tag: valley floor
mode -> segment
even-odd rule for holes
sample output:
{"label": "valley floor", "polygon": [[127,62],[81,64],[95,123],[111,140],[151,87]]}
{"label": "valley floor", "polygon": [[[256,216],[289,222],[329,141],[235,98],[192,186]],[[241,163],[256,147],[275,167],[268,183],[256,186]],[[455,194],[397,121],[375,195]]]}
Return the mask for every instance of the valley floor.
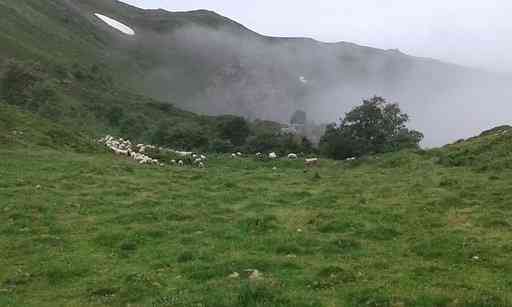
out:
{"label": "valley floor", "polygon": [[429,155],[402,153],[380,156],[364,162],[337,162],[324,160],[320,167],[305,172],[301,161],[256,162],[249,159],[211,158],[208,169],[142,167],[130,161],[104,154],[82,154],[42,149],[34,151],[2,147],[0,156],[0,306],[507,306],[511,304],[512,275],[511,172],[479,172],[463,167],[442,167]]}

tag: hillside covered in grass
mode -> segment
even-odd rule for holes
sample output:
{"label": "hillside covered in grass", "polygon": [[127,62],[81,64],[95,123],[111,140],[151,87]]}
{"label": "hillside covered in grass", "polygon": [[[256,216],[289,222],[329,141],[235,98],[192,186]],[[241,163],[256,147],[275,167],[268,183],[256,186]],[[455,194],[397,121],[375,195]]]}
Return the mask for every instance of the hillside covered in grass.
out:
{"label": "hillside covered in grass", "polygon": [[[430,121],[435,110],[437,124],[428,123],[429,129],[451,132],[446,126],[468,127],[466,110],[476,113],[469,102],[490,102],[478,115],[487,125],[486,111],[495,115],[509,100],[482,94],[480,84],[493,93],[504,92],[486,73],[400,53],[359,46],[349,43],[325,44],[308,39],[264,37],[227,18],[208,11],[178,12],[138,9],[113,0],[0,0],[0,306],[213,306],[221,307],[370,306],[477,307],[512,306],[512,218],[510,196],[512,192],[512,128],[504,125],[440,148],[371,155],[369,150],[341,162],[322,158],[307,137],[283,133],[283,123],[297,110],[310,120],[323,120],[322,111],[341,116],[343,109],[365,95],[401,93],[408,113],[418,112]],[[146,166],[130,158],[133,145],[117,156],[98,141],[107,134],[155,146],[145,154],[159,160]],[[135,35],[126,37],[93,15],[100,12],[133,27]],[[190,153],[182,167],[177,159],[184,159],[176,149],[208,155],[197,164]],[[304,158],[319,157],[319,163],[305,168]],[[312,134],[320,140],[322,125],[311,125]],[[418,131],[413,146],[396,148],[415,148],[422,136]],[[461,93],[472,99],[457,105]],[[286,159],[288,153],[295,152],[301,159]],[[451,115],[450,121],[442,121],[441,114]],[[270,151],[282,158],[270,159]]]}
{"label": "hillside covered in grass", "polygon": [[[505,122],[507,117],[492,110],[505,107],[512,94],[507,90],[510,79],[490,73],[432,60],[410,56],[396,50],[385,50],[357,45],[349,42],[325,43],[305,38],[278,38],[261,35],[232,20],[211,11],[171,12],[160,10],[144,10],[113,0],[1,0],[0,5],[0,59],[13,59],[23,62],[37,62],[66,76],[70,73],[86,79],[92,77],[100,80],[100,84],[108,88],[115,87],[122,92],[135,93],[186,110],[209,115],[235,114],[249,118],[287,122],[296,110],[306,110],[309,120],[317,122],[330,122],[336,120],[364,97],[379,95],[400,103],[412,118],[415,128],[425,132],[427,144],[437,146]],[[127,25],[136,32],[133,36],[125,35],[112,28],[96,17],[95,13],[103,14]],[[480,118],[467,121],[469,116],[464,110],[479,109]],[[87,99],[103,101],[112,97],[99,98],[95,95]],[[119,96],[115,99],[132,101],[133,97]],[[431,125],[430,118],[438,118],[439,125]],[[316,21],[307,19],[305,26]],[[481,101],[486,101],[486,108],[481,107]],[[88,89],[102,87],[87,85]]]}
{"label": "hillside covered in grass", "polygon": [[510,202],[512,172],[510,168],[511,128],[499,128],[472,139],[432,151],[408,151],[371,157],[361,160],[340,162],[322,160],[320,166],[305,171],[301,161],[260,162],[250,157],[234,159],[224,155],[210,156],[207,169],[142,166],[89,145],[88,137],[64,131],[54,124],[30,114],[2,106],[0,113],[0,238],[0,306],[510,306],[512,232]]}

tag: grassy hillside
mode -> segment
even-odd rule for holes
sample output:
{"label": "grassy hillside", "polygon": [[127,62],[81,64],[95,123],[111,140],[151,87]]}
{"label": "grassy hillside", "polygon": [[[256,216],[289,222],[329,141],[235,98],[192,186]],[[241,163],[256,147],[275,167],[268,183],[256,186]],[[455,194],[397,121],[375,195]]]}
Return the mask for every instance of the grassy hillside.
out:
{"label": "grassy hillside", "polygon": [[[31,113],[40,118],[56,122],[73,130],[78,130],[97,138],[109,133],[148,143],[157,143],[177,149],[187,149],[208,150],[209,146],[222,138],[222,124],[235,117],[228,115],[216,117],[196,114],[178,109],[168,102],[158,101],[122,88],[116,85],[111,74],[97,65],[78,64],[68,65],[51,64],[46,65],[39,62],[14,60],[0,61],[0,106],[10,106]],[[274,122],[255,121],[250,123],[250,134],[273,133],[279,132],[281,125]]]}
{"label": "grassy hillside", "polygon": [[[496,160],[484,160],[484,156],[494,155],[510,159],[502,149],[510,147],[512,141],[508,135],[495,132],[435,151],[395,153],[351,162],[323,161],[319,167],[305,172],[300,161],[257,162],[250,158],[234,159],[222,156],[211,156],[207,169],[144,167],[101,151],[78,152],[70,149],[85,142],[81,135],[62,133],[53,139],[56,126],[10,108],[2,108],[0,126],[0,221],[0,306],[510,306],[512,231],[509,195],[512,172],[509,164],[503,164],[498,173],[493,167]],[[477,156],[478,164],[448,165],[445,160],[453,156],[465,161]]]}
{"label": "grassy hillside", "polygon": [[68,150],[82,152],[94,152],[99,150],[94,141],[91,137],[79,131],[56,124],[15,107],[0,103],[0,145],[4,148],[14,148],[23,151],[36,151],[42,148],[49,148],[57,150]]}
{"label": "grassy hillside", "polygon": [[[459,97],[458,90],[471,86],[476,90],[481,84],[492,85],[494,77],[469,69],[432,60],[413,57],[394,50],[381,50],[344,42],[329,44],[301,38],[278,38],[262,36],[227,18],[210,11],[170,12],[159,10],[143,10],[112,0],[24,0],[16,1],[0,0],[0,56],[24,61],[35,60],[46,64],[96,66],[108,71],[117,87],[174,104],[178,107],[209,114],[235,113],[254,118],[285,121],[298,109],[305,109],[314,120],[334,120],[333,111],[340,115],[361,98],[376,94],[389,97],[409,106],[414,111],[428,109],[428,105],[439,103],[453,104],[454,97]],[[135,30],[136,36],[128,37],[111,28],[94,16],[97,11],[127,24]]]}
{"label": "grassy hillside", "polygon": [[[430,65],[456,74],[461,70],[397,53],[345,44],[327,45],[304,39],[278,39],[262,37],[215,13],[204,11],[181,13],[140,10],[114,1],[92,0],[0,0],[0,302],[0,306],[445,306],[511,306],[512,268],[512,229],[510,208],[512,152],[511,127],[498,127],[479,136],[430,151],[402,152],[343,162],[323,160],[318,167],[305,170],[302,161],[255,161],[252,157],[236,158],[211,154],[206,169],[144,166],[106,151],[93,140],[108,133],[150,143],[158,136],[173,146],[207,147],[217,141],[224,145],[221,128],[234,117],[197,115],[174,106],[190,106],[190,96],[212,95],[197,106],[213,105],[212,113],[231,110],[255,116],[253,106],[278,114],[312,93],[295,83],[305,67],[318,82],[341,80],[351,86],[360,81],[374,83],[373,76],[397,76],[419,65],[430,73]],[[126,39],[90,15],[98,9],[134,27],[144,39]],[[257,145],[267,146],[268,137],[281,128],[276,122],[260,121],[250,123],[251,140]],[[344,74],[324,75],[327,62],[295,62],[315,58],[342,58],[335,70]],[[241,39],[251,37],[245,46],[265,52],[257,54],[223,52]],[[242,34],[225,46],[214,30],[226,35],[226,28]],[[161,38],[185,26],[186,30],[163,45]],[[269,97],[260,93],[274,93],[275,86],[287,95]],[[270,49],[254,48],[253,39]],[[301,56],[285,57],[291,50]],[[219,97],[226,105],[216,108]],[[197,38],[183,45],[189,35]],[[202,38],[213,38],[201,46]],[[206,61],[217,54],[221,59]]]}
{"label": "grassy hillside", "polygon": [[512,127],[508,126],[502,126],[483,132],[480,136],[471,138],[467,140],[461,140],[454,144],[448,145],[440,151],[441,155],[440,162],[447,166],[463,166],[470,167],[476,170],[498,172],[512,168]]}

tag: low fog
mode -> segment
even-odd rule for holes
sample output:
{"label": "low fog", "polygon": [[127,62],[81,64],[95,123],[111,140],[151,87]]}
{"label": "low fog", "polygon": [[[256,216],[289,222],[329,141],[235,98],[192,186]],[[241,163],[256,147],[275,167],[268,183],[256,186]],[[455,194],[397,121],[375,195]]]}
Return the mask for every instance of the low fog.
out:
{"label": "low fog", "polygon": [[262,0],[258,1],[206,0],[124,0],[122,1],[143,8],[161,8],[171,11],[187,11],[201,9],[208,9],[237,21],[259,33],[270,36],[289,37],[310,37],[320,41],[333,42],[345,41],[383,49],[399,49],[416,56],[428,57],[472,67],[476,67],[493,71],[512,72],[512,42],[509,38],[512,28],[510,17],[512,2],[507,0],[453,0],[447,1],[439,0],[423,1],[391,0],[387,1],[369,0],[350,1],[326,0],[316,2],[284,0],[280,1]]}
{"label": "low fog", "polygon": [[258,118],[286,122],[295,110],[302,109],[307,112],[309,119],[317,123],[326,123],[336,121],[364,98],[376,95],[385,97],[389,101],[399,103],[403,110],[411,116],[410,126],[425,133],[424,147],[437,146],[472,136],[497,125],[510,124],[512,90],[509,85],[511,80],[507,74],[490,72],[424,58],[413,57],[396,50],[381,50],[348,43],[324,43],[310,39],[291,39],[266,37],[234,24],[218,28],[190,24],[174,29],[172,33],[160,34],[147,34],[144,38],[145,44],[163,59],[162,64],[145,76],[146,87],[160,98],[176,97],[176,93],[180,92],[178,106],[200,113],[213,114],[235,113],[254,119]]}

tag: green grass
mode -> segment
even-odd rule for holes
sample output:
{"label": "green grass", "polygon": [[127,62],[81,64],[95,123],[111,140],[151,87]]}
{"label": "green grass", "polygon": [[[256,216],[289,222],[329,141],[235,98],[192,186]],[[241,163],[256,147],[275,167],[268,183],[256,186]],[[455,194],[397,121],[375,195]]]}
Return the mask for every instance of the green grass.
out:
{"label": "green grass", "polygon": [[[512,170],[489,171],[481,168],[445,166],[439,155],[450,153],[450,148],[424,153],[404,152],[368,158],[361,162],[337,162],[324,160],[319,168],[305,172],[300,161],[257,162],[250,159],[233,159],[223,156],[212,156],[207,169],[142,167],[132,162],[101,151],[78,152],[71,147],[63,151],[36,143],[47,135],[46,125],[30,125],[19,119],[40,135],[24,142],[1,143],[0,157],[0,306],[510,306],[512,281],[512,229],[510,203]],[[247,269],[261,271],[263,279],[248,279]],[[476,139],[458,145],[473,148]],[[3,138],[10,130],[0,127],[0,134]],[[241,277],[228,278],[236,271]]]}
{"label": "green grass", "polygon": [[[190,97],[202,92],[213,70],[185,50],[166,48],[162,55],[151,41],[151,36],[170,31],[187,22],[216,28],[228,22],[220,16],[204,12],[180,13],[155,12],[154,16],[110,1],[0,0],[0,55],[5,59],[14,59],[37,75],[39,65],[42,80],[32,86],[21,79],[18,107],[33,102],[42,102],[39,117],[0,101],[0,306],[383,306],[511,306],[512,277],[512,224],[510,206],[512,168],[510,135],[493,132],[448,147],[426,152],[401,152],[347,163],[324,160],[319,168],[305,172],[300,161],[257,162],[250,159],[233,159],[223,156],[212,156],[207,169],[144,167],[112,155],[97,147],[89,135],[107,133],[120,134],[121,125],[112,123],[107,114],[125,112],[122,120],[149,121],[141,130],[147,134],[165,119],[175,126],[199,126],[211,133],[222,119],[192,114],[132,92],[140,92],[174,101],[177,105],[186,106]],[[102,10],[149,34],[148,41],[128,42],[108,30],[89,12]],[[162,66],[188,72],[185,78],[171,82],[161,76],[146,76]],[[248,270],[259,270],[263,278],[251,279]],[[0,80],[6,73],[0,62]],[[238,278],[228,277],[237,271]],[[137,138],[148,140],[148,134]],[[164,84],[163,92],[155,91]]]}

